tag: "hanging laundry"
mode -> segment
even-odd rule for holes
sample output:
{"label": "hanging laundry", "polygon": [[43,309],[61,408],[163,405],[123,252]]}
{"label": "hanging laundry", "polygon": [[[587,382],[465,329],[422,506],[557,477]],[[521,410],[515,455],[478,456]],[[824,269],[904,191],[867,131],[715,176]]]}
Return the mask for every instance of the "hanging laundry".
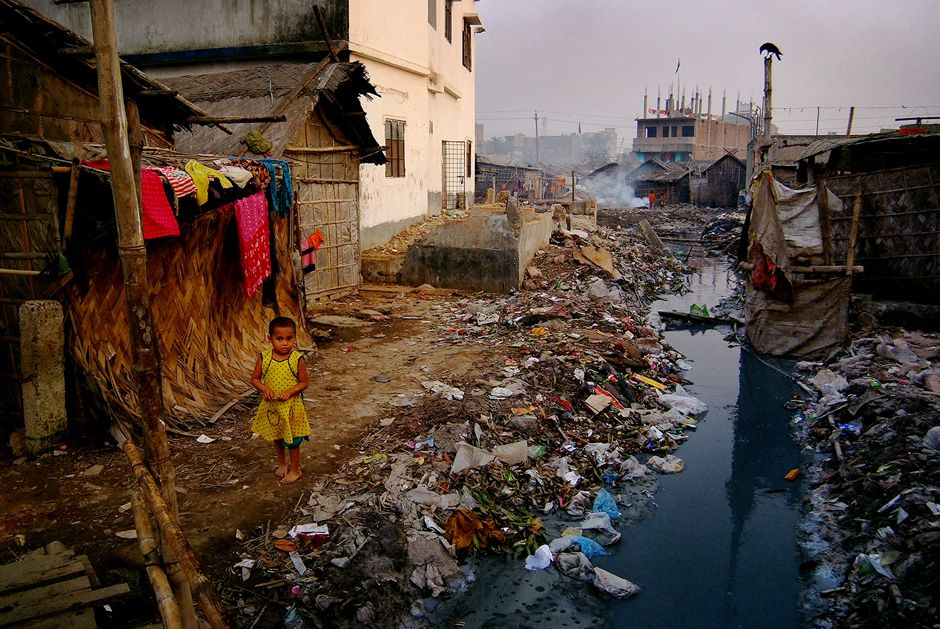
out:
{"label": "hanging laundry", "polygon": [[184,167],[185,171],[191,176],[197,189],[196,198],[198,205],[204,205],[208,199],[209,179],[217,179],[222,187],[227,189],[232,187],[232,183],[219,171],[208,167],[194,160],[190,160]]}
{"label": "hanging laundry", "polygon": [[[293,203],[293,192],[291,171],[288,163],[281,160],[265,159],[260,162],[268,169],[271,179],[267,191],[267,195],[271,209],[281,216],[288,215]],[[282,175],[282,182],[277,182],[278,168],[280,168]]]}
{"label": "hanging laundry", "polygon": [[[142,233],[145,240],[169,236],[180,236],[180,230],[168,198],[160,175],[150,169],[142,169],[141,174],[141,199]],[[100,170],[110,171],[110,160],[104,159],[83,162],[84,165]]]}
{"label": "hanging laundry", "polygon": [[166,178],[173,190],[175,197],[180,198],[190,195],[196,195],[197,189],[192,178],[188,173],[175,166],[151,166],[144,169],[158,172]]}
{"label": "hanging laundry", "polygon": [[271,275],[271,262],[268,211],[267,201],[263,192],[258,192],[250,196],[239,199],[234,202],[241,254],[241,264],[244,281],[245,298],[250,299],[255,295],[265,279]]}
{"label": "hanging laundry", "polygon": [[301,252],[301,264],[303,272],[310,272],[316,270],[316,250],[321,246],[324,241],[323,233],[318,230],[306,238],[302,239],[300,244]]}
{"label": "hanging laundry", "polygon": [[151,239],[169,236],[180,236],[180,230],[172,208],[170,204],[160,175],[153,171],[142,169],[141,174],[142,227],[144,239]]}
{"label": "hanging laundry", "polygon": [[228,164],[220,166],[219,171],[223,173],[227,178],[233,182],[240,188],[244,188],[252,178],[252,173],[246,169]]}
{"label": "hanging laundry", "polygon": [[259,161],[255,160],[241,159],[237,159],[229,161],[229,164],[242,168],[251,172],[253,176],[252,183],[260,190],[264,189],[268,186],[272,176],[266,166]]}

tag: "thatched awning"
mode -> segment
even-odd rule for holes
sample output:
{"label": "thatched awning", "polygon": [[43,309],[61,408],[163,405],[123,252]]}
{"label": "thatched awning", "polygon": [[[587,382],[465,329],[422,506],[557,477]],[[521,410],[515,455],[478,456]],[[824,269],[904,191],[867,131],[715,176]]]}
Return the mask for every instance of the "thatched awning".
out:
{"label": "thatched awning", "polygon": [[[293,96],[300,82],[318,64],[312,63],[287,63],[260,65],[241,70],[210,74],[181,76],[165,80],[167,84],[196,103],[212,117],[234,116],[261,117],[283,109],[287,122],[270,124],[263,135],[274,144],[270,154],[278,158],[317,105],[321,106],[331,118],[330,122],[341,130],[348,140],[359,148],[362,163],[385,164],[385,157],[369,126],[359,100],[360,96],[370,97],[376,94],[362,63],[333,63],[323,69],[310,84]],[[225,123],[234,133],[230,135],[215,127],[201,126],[188,133],[177,133],[175,139],[177,148],[180,152],[225,155],[240,155],[245,151],[244,138],[258,127],[258,123]]]}

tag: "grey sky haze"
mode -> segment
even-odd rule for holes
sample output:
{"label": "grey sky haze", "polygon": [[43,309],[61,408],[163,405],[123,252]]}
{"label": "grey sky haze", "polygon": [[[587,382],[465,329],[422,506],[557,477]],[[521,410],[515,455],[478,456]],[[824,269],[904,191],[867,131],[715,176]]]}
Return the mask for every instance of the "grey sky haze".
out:
{"label": "grey sky haze", "polygon": [[658,87],[665,99],[671,81],[676,81],[676,60],[681,60],[679,75],[688,100],[697,84],[705,97],[712,86],[712,113],[720,113],[723,89],[732,110],[739,90],[743,101],[762,98],[763,64],[758,48],[765,41],[777,43],[783,54],[782,62],[774,62],[774,121],[785,133],[814,133],[817,106],[821,106],[820,132],[845,132],[850,106],[856,106],[853,132],[860,133],[896,126],[895,116],[940,114],[940,0],[799,0],[707,0],[698,2],[669,0],[479,0],[478,7],[486,32],[477,35],[476,85],[477,121],[485,124],[485,137],[515,133],[534,134],[534,111],[545,117],[548,134],[589,131],[611,126],[628,139],[635,135],[634,119],[642,113],[644,86],[654,107]]}

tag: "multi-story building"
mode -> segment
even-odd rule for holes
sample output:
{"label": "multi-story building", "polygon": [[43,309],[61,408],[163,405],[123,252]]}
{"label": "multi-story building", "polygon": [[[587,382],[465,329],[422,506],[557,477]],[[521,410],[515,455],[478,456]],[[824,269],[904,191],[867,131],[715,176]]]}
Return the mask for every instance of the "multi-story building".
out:
{"label": "multi-story building", "polygon": [[[444,208],[465,207],[473,203],[475,111],[475,35],[483,29],[473,0],[205,0],[196,7],[188,0],[164,0],[159,3],[125,2],[114,4],[120,55],[158,78],[219,72],[279,61],[315,61],[329,54],[329,46],[313,8],[319,5],[340,60],[363,62],[380,97],[362,103],[374,136],[384,143],[388,162],[385,166],[361,165],[359,180],[360,242],[362,249],[384,242],[400,230]],[[58,4],[52,0],[24,0],[28,4],[91,40],[90,20],[87,3]]]}
{"label": "multi-story building", "polygon": [[644,98],[644,113],[652,116],[637,119],[637,135],[633,142],[633,151],[638,162],[654,158],[667,162],[712,162],[730,153],[740,158],[745,158],[752,131],[750,105],[737,105],[735,113],[711,115],[710,96],[708,110],[703,112],[701,95],[695,95],[688,108],[684,101],[677,107],[674,97],[666,98],[666,109],[648,109]]}

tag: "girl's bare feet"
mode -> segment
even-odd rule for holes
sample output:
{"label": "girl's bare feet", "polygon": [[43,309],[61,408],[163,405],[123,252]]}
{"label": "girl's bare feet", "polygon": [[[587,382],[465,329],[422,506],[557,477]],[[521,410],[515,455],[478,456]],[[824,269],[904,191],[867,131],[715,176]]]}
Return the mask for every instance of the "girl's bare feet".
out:
{"label": "girl's bare feet", "polygon": [[294,470],[291,470],[280,479],[279,484],[289,484],[294,482],[299,479],[302,475],[301,471],[298,469]]}
{"label": "girl's bare feet", "polygon": [[287,475],[288,469],[287,465],[282,463],[283,464],[279,464],[275,471],[275,476],[280,479],[283,479]]}

